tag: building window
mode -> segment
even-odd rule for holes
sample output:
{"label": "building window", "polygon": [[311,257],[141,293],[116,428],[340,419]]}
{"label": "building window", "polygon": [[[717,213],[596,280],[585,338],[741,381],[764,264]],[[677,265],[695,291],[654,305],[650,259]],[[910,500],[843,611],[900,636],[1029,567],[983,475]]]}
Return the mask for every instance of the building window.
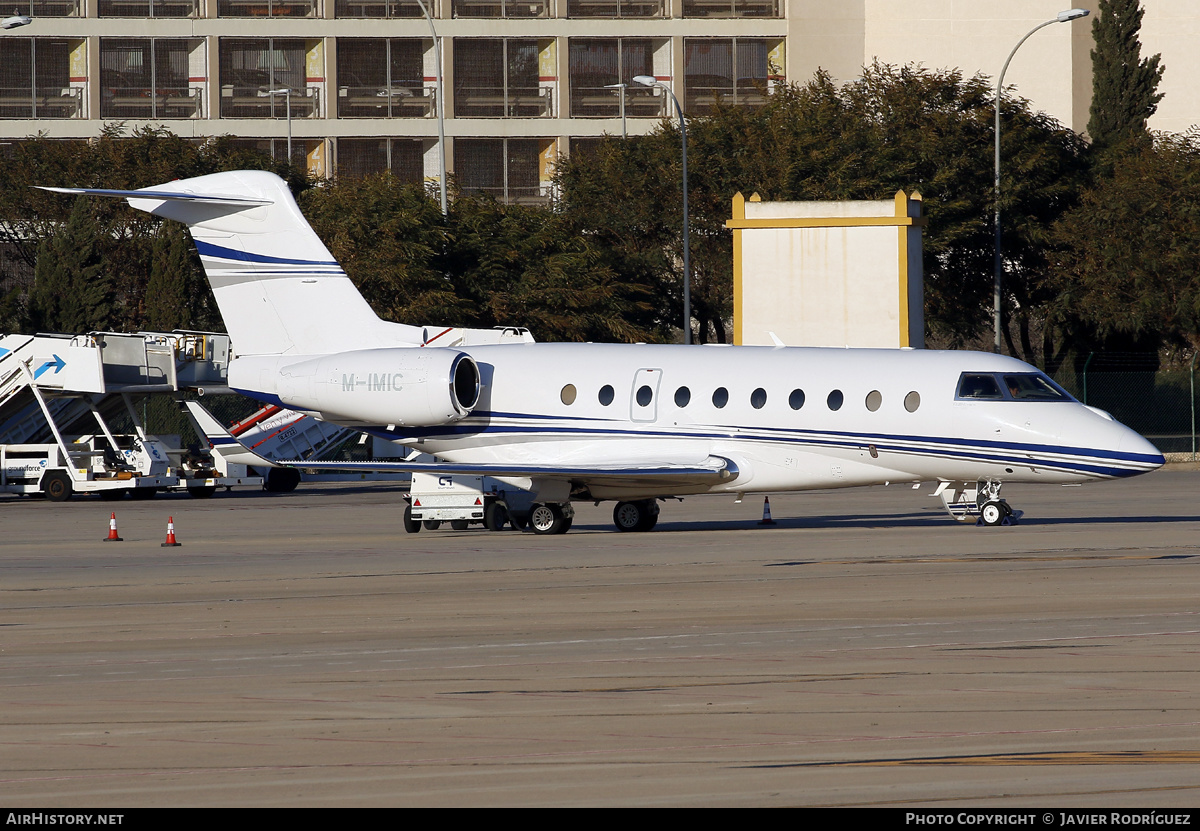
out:
{"label": "building window", "polygon": [[705,111],[717,103],[759,106],[765,104],[767,87],[772,75],[769,63],[769,44],[766,39],[690,38],[684,41],[684,66],[685,108],[689,111]]}
{"label": "building window", "polygon": [[536,39],[454,39],[455,90],[454,115],[461,117],[537,117],[551,115],[552,89],[539,86],[539,45]]}
{"label": "building window", "polygon": [[165,119],[202,117],[203,88],[190,88],[189,65],[192,50],[203,45],[180,39],[127,39],[101,38],[100,43],[100,59],[101,117],[124,119]]}
{"label": "building window", "polygon": [[[424,16],[420,4],[414,0],[335,0],[335,16],[339,18],[420,18]],[[433,17],[438,17],[436,0],[426,0],[425,6]]]}
{"label": "building window", "polygon": [[568,17],[637,18],[664,17],[666,5],[662,0],[566,0]]}
{"label": "building window", "polygon": [[430,42],[417,39],[397,39],[343,38],[337,40],[337,117],[426,117],[436,114],[435,87],[425,87],[424,54]]}
{"label": "building window", "polygon": [[752,17],[761,18],[776,18],[780,16],[780,6],[778,0],[683,0],[683,17],[735,18]]}
{"label": "building window", "polygon": [[98,17],[153,18],[178,18],[195,17],[199,15],[198,0],[98,0]]}
{"label": "building window", "polygon": [[454,172],[462,190],[488,193],[506,203],[544,204],[549,195],[541,175],[541,159],[553,151],[553,141],[549,139],[475,139],[459,138],[454,141]]}
{"label": "building window", "polygon": [[547,0],[453,0],[453,16],[461,18],[542,18],[549,17],[551,13],[551,3]]}
{"label": "building window", "polygon": [[[314,116],[319,110],[318,90],[306,88],[306,45],[302,39],[222,39],[219,44],[220,62],[219,81],[221,85],[221,117],[245,118],[298,118]],[[273,92],[287,89],[291,91],[290,96]]]}
{"label": "building window", "polygon": [[614,39],[571,38],[569,45],[570,114],[574,117],[618,117],[621,113],[621,89],[605,88],[624,82],[625,114],[629,117],[662,117],[665,97],[653,95],[654,89],[633,83],[633,77],[639,75],[653,75],[653,42],[649,39]]}
{"label": "building window", "polygon": [[317,0],[217,0],[217,17],[312,17],[315,13]]}
{"label": "building window", "polygon": [[337,140],[337,162],[336,173],[339,178],[359,178],[390,171],[394,178],[405,184],[419,184],[424,182],[424,166],[425,140],[404,138],[342,138]]}
{"label": "building window", "polygon": [[65,39],[1,37],[0,42],[0,118],[9,119],[36,118],[81,118],[83,114],[83,87],[71,87],[70,70],[72,54],[86,48],[84,42]]}

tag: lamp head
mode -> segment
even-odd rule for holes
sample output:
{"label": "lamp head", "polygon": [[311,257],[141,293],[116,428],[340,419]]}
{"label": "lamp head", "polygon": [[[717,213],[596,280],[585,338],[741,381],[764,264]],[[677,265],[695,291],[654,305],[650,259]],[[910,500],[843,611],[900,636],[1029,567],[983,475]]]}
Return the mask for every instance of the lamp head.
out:
{"label": "lamp head", "polygon": [[1091,13],[1088,9],[1075,8],[1068,10],[1062,11],[1057,14],[1057,22],[1067,22],[1087,16]]}

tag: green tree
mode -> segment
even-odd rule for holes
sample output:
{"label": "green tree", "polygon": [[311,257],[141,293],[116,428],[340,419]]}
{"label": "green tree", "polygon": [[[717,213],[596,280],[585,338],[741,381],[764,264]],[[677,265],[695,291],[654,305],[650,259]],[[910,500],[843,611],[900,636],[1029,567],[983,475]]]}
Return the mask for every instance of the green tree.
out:
{"label": "green tree", "polygon": [[1116,342],[1154,351],[1164,343],[1185,343],[1200,350],[1200,132],[1156,138],[1154,142],[1125,155],[1110,177],[1101,178],[1084,193],[1078,206],[1065,214],[1053,229],[1061,253],[1053,286],[1059,292],[1054,310],[1059,317],[1095,334],[1096,346]]}
{"label": "green tree", "polygon": [[77,199],[67,222],[56,233],[41,243],[33,285],[28,304],[28,321],[34,331],[74,333],[107,329],[114,314],[111,281],[96,243],[99,233],[87,200]]}
{"label": "green tree", "polygon": [[1159,54],[1142,59],[1139,33],[1144,12],[1139,0],[1099,0],[1099,13],[1092,26],[1095,47],[1091,52],[1093,71],[1093,90],[1088,131],[1094,146],[1100,149],[1113,148],[1128,142],[1147,138],[1147,120],[1154,114],[1163,95],[1156,91],[1164,71]]}

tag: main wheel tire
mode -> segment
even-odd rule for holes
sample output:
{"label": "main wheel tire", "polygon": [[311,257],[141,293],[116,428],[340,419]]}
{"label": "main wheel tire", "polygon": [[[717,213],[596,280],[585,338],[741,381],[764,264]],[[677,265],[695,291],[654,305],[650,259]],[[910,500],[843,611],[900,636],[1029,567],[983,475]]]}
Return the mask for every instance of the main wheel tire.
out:
{"label": "main wheel tire", "polygon": [[485,510],[484,525],[490,531],[500,531],[504,529],[509,520],[507,511],[503,505],[494,502],[486,506]]}
{"label": "main wheel tire", "polygon": [[412,519],[412,510],[411,505],[406,505],[403,516],[403,524],[406,532],[412,534],[418,533],[421,529],[421,521]]}
{"label": "main wheel tire", "polygon": [[70,499],[73,492],[73,487],[71,479],[66,473],[59,471],[53,471],[46,474],[42,481],[42,489],[47,499],[56,502],[62,502]]}
{"label": "main wheel tire", "polygon": [[557,504],[537,504],[530,513],[529,523],[535,534],[544,535],[559,534],[565,532],[565,518],[562,510]]}
{"label": "main wheel tire", "polygon": [[284,468],[270,468],[263,486],[267,492],[281,493],[294,491],[302,479],[300,472],[294,468],[282,467]]}
{"label": "main wheel tire", "polygon": [[613,515],[614,523],[621,532],[635,531],[640,532],[648,531],[654,528],[658,519],[657,504],[652,500],[642,500],[633,502],[620,502],[615,506]]}
{"label": "main wheel tire", "polygon": [[618,502],[613,511],[613,521],[619,531],[630,532],[639,530],[644,520],[644,508],[642,503],[636,502]]}
{"label": "main wheel tire", "polygon": [[1007,515],[1003,504],[998,501],[989,501],[982,506],[980,515],[984,525],[989,526],[999,526]]}

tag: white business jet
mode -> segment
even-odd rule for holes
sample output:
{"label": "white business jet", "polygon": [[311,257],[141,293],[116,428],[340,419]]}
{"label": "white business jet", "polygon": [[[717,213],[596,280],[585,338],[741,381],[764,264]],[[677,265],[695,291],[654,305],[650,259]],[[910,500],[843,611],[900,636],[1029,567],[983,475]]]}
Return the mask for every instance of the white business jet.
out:
{"label": "white business jet", "polygon": [[985,353],[913,350],[534,343],[447,348],[428,343],[430,329],[380,320],[306,222],[283,180],[267,172],[240,171],[215,174],[132,191],[49,189],[126,198],[132,207],[188,224],[237,354],[229,368],[229,385],[245,395],[393,439],[444,460],[435,464],[363,463],[359,467],[491,476],[533,493],[532,509],[516,519],[542,534],[563,533],[573,521],[572,500],[615,500],[614,522],[623,531],[649,531],[658,519],[658,500],[702,493],[762,493],[908,482],[933,482],[951,514],[991,525],[1008,524],[1014,513],[998,495],[1003,482],[1073,484],[1138,475],[1165,463],[1155,446],[1102,411],[1081,404],[1034,367],[1008,357]]}

